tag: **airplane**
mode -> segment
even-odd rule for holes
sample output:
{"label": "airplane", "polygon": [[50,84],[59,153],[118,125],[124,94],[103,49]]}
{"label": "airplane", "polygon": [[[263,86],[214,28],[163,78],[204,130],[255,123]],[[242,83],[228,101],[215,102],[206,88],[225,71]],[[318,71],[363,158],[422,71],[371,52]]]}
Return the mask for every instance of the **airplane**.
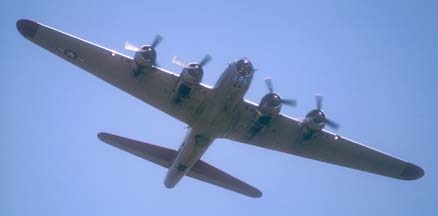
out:
{"label": "airplane", "polygon": [[151,44],[138,47],[126,41],[125,48],[136,53],[133,58],[58,30],[40,23],[25,19],[20,19],[15,23],[20,34],[32,42],[101,79],[188,125],[188,130],[179,149],[174,150],[104,132],[97,135],[100,140],[106,143],[168,169],[164,182],[165,187],[173,188],[185,175],[247,196],[257,198],[262,196],[262,191],[232,176],[202,160],[202,156],[215,139],[224,138],[251,145],[363,171],[402,180],[415,180],[424,176],[424,170],[417,165],[397,158],[326,130],[325,126],[337,129],[339,125],[328,118],[322,109],[323,96],[316,96],[316,107],[301,120],[293,118],[280,112],[283,105],[295,106],[297,101],[290,99],[284,99],[274,90],[271,78],[264,79],[269,92],[261,100],[259,105],[243,98],[250,86],[255,70],[251,61],[247,58],[241,58],[229,64],[213,87],[202,83],[203,67],[212,59],[208,54],[199,62],[186,63],[174,58],[172,62],[182,67],[182,72],[177,74],[161,68],[157,64],[156,48],[163,38],[158,35]]}

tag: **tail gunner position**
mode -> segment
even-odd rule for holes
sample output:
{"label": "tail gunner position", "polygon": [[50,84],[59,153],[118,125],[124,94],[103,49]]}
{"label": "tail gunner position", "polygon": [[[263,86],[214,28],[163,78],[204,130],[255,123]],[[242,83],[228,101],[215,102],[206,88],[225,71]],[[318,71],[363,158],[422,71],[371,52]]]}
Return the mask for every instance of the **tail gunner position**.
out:
{"label": "tail gunner position", "polygon": [[102,141],[169,169],[164,180],[165,187],[172,188],[186,175],[199,180],[252,197],[259,197],[263,194],[257,189],[201,160],[202,155],[216,138],[225,138],[251,145],[295,155],[402,180],[412,180],[421,178],[425,172],[418,166],[330,132],[324,129],[326,125],[336,130],[340,125],[328,119],[322,109],[322,96],[316,96],[316,108],[308,113],[304,120],[300,121],[281,113],[282,105],[296,105],[296,101],[291,99],[283,99],[275,92],[271,78],[264,79],[269,91],[258,104],[248,101],[243,98],[251,83],[255,71],[251,62],[245,58],[237,60],[229,64],[214,87],[201,83],[204,71],[203,67],[212,59],[208,55],[199,62],[185,63],[175,58],[172,62],[182,67],[180,75],[158,67],[156,48],[163,39],[158,35],[151,44],[139,47],[127,42],[125,48],[136,53],[133,58],[87,41],[34,21],[22,19],[17,21],[17,29],[25,38],[58,56],[150,105],[187,124],[189,129],[178,151],[106,133],[99,133],[98,137]]}

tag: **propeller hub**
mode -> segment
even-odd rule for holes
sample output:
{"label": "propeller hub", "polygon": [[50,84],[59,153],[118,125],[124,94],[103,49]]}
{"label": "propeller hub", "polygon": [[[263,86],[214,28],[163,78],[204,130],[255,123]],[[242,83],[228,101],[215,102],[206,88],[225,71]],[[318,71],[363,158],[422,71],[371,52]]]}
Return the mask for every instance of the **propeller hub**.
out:
{"label": "propeller hub", "polygon": [[265,95],[262,100],[263,104],[263,105],[267,106],[276,107],[280,106],[282,104],[282,100],[280,96],[276,93],[269,93]]}
{"label": "propeller hub", "polygon": [[199,63],[197,62],[185,63],[177,58],[175,55],[173,59],[172,63],[179,66],[184,68],[183,69],[182,76],[186,77],[185,73],[186,74],[188,74],[191,80],[196,80],[193,82],[197,83],[201,81],[203,76],[203,66],[205,66],[208,62],[212,60],[211,56],[207,54]]}
{"label": "propeller hub", "polygon": [[191,62],[193,63],[189,63],[187,68],[193,70],[203,70],[202,64],[201,66],[200,64],[196,62]]}
{"label": "propeller hub", "polygon": [[269,93],[264,96],[261,101],[258,108],[261,113],[271,115],[271,116],[275,115],[279,113],[282,107],[282,105],[292,106],[296,106],[296,101],[292,99],[282,99],[279,94],[274,92],[273,86],[272,79],[268,77],[269,78],[265,78],[265,84],[269,91]]}
{"label": "propeller hub", "polygon": [[316,110],[316,114],[313,118],[313,121],[316,123],[321,124],[325,124],[326,120],[326,117],[324,113],[320,110]]}
{"label": "propeller hub", "polygon": [[273,116],[279,113],[281,109],[282,105],[282,100],[278,94],[274,93],[267,93],[262,99],[259,105],[258,109],[262,115]]}
{"label": "propeller hub", "polygon": [[318,131],[323,129],[326,125],[334,129],[338,129],[339,125],[335,122],[327,118],[325,114],[321,109],[322,107],[322,103],[323,99],[322,96],[318,95],[314,98],[316,98],[316,109],[313,110],[308,113],[304,121],[304,124],[313,131]]}
{"label": "propeller hub", "polygon": [[141,50],[141,55],[146,62],[153,64],[155,63],[157,55],[155,49],[150,46],[146,45],[147,46],[143,46]]}
{"label": "propeller hub", "polygon": [[156,65],[156,62],[157,54],[155,49],[157,45],[161,42],[162,38],[159,34],[154,39],[151,45],[145,45],[140,48],[133,44],[127,41],[125,43],[125,49],[136,52],[134,59],[136,63],[140,65],[140,67],[148,67]]}
{"label": "propeller hub", "polygon": [[187,71],[191,76],[196,77],[200,74],[203,74],[203,70],[202,66],[198,63],[191,63],[187,65],[190,66],[186,68]]}

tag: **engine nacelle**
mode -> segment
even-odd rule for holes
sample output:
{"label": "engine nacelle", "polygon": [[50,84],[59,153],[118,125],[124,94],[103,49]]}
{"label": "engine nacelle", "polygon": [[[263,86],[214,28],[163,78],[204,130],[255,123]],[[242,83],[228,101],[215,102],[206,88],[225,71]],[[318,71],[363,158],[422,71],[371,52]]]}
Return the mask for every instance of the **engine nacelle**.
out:
{"label": "engine nacelle", "polygon": [[260,114],[264,116],[274,116],[280,113],[282,106],[282,101],[279,95],[275,93],[267,93],[262,99],[257,109]]}
{"label": "engine nacelle", "polygon": [[152,66],[156,64],[156,60],[157,56],[155,49],[151,46],[149,45],[145,45],[143,46],[142,46],[141,50],[136,52],[134,58],[133,66],[133,70],[135,75],[139,75],[142,69],[147,69],[152,68]]}
{"label": "engine nacelle", "polygon": [[320,110],[316,109],[311,111],[306,115],[306,116],[303,122],[303,126],[304,134],[306,138],[309,138],[314,134],[322,130],[325,126],[326,122],[326,118],[325,113]]}
{"label": "engine nacelle", "polygon": [[203,75],[203,70],[200,64],[194,63],[190,63],[187,68],[184,68],[177,83],[173,93],[172,98],[175,103],[180,103],[184,100],[188,99],[193,90],[196,86],[198,86],[202,79]]}
{"label": "engine nacelle", "polygon": [[278,94],[272,92],[267,94],[262,98],[262,99],[259,105],[256,110],[256,112],[257,116],[255,121],[250,130],[250,133],[254,135],[258,133],[266,126],[271,122],[272,118],[280,113],[282,105],[282,100]]}

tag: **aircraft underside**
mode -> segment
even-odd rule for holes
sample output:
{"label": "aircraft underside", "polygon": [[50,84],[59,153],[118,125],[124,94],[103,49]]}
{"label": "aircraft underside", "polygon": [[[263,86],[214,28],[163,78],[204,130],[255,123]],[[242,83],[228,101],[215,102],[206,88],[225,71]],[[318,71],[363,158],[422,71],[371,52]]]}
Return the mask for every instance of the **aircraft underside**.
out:
{"label": "aircraft underside", "polygon": [[125,44],[125,48],[136,53],[133,58],[68,34],[37,22],[22,19],[17,21],[17,29],[27,39],[52,53],[140,100],[187,124],[189,129],[178,151],[106,133],[99,133],[98,137],[102,141],[164,167],[169,169],[164,181],[166,187],[173,188],[184,175],[252,197],[259,197],[263,194],[257,189],[201,160],[202,156],[216,138],[224,138],[239,142],[358,170],[403,180],[413,180],[421,178],[424,174],[424,170],[418,166],[326,130],[326,126],[335,130],[339,128],[338,124],[326,116],[322,109],[322,96],[316,96],[316,107],[307,114],[302,121],[281,113],[282,105],[295,106],[296,100],[282,98],[274,91],[272,79],[266,77],[265,82],[269,92],[261,99],[259,104],[245,100],[244,96],[250,86],[255,71],[251,62],[246,58],[238,59],[230,63],[214,86],[212,87],[202,83],[203,67],[212,59],[208,54],[199,62],[185,63],[174,58],[173,62],[182,67],[181,73],[177,74],[159,67],[156,63],[157,54],[155,49],[162,39],[159,35],[150,44],[138,47],[130,43]]}

